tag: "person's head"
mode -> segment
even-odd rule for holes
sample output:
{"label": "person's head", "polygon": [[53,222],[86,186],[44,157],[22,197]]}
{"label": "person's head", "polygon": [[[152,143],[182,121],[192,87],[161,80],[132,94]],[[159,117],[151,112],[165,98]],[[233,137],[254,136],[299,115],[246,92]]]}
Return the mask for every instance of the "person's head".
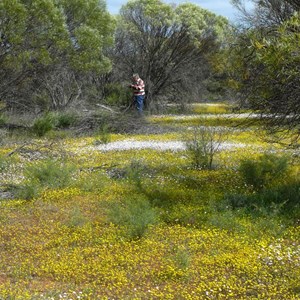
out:
{"label": "person's head", "polygon": [[139,74],[138,73],[134,73],[132,77],[133,80],[138,80],[139,78]]}

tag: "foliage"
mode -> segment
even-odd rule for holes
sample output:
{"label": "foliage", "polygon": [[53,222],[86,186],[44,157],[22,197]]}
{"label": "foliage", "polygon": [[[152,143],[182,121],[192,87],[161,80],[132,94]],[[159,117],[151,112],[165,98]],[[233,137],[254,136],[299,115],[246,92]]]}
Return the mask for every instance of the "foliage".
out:
{"label": "foliage", "polygon": [[42,137],[43,136],[48,132],[54,129],[54,120],[51,114],[47,114],[45,115],[40,117],[35,120],[33,125],[32,128],[32,132],[38,136],[38,137]]}
{"label": "foliage", "polygon": [[97,129],[95,135],[96,133],[97,139],[96,144],[106,144],[110,142],[111,141],[110,126],[109,124],[103,124]]}
{"label": "foliage", "polygon": [[[237,128],[227,121],[226,126],[232,127],[227,137],[230,142],[242,141],[247,147],[221,150],[213,157],[219,168],[197,170],[188,166],[188,158],[184,150],[129,149],[122,151],[101,151],[93,143],[96,136],[87,134],[73,138],[66,137],[48,147],[48,136],[44,139],[35,139],[23,147],[19,147],[24,138],[14,136],[0,146],[0,158],[13,152],[13,159],[8,167],[0,171],[0,245],[6,245],[1,248],[0,281],[0,298],[29,300],[40,299],[180,299],[299,299],[300,256],[299,205],[299,153],[297,149],[289,150],[258,140],[258,134],[267,135],[257,123],[255,129],[241,127]],[[178,141],[195,123],[194,117],[179,116],[186,121],[178,128],[176,116],[167,116],[171,119],[166,128],[162,128],[155,117],[145,117],[147,126],[145,134],[111,134],[112,141],[134,140],[143,141]],[[239,164],[246,159],[252,161],[255,168],[267,170],[265,189],[255,190],[248,186],[238,169]],[[11,186],[24,187],[24,194],[20,193],[15,199],[5,198],[6,188]],[[277,166],[283,154],[292,156],[286,172]],[[104,119],[92,114],[88,121],[98,124]],[[69,165],[76,166],[79,172],[59,175],[69,169]],[[60,178],[63,183],[67,177],[72,180],[63,187],[57,184],[55,178]],[[276,170],[281,173],[274,180],[269,178]],[[113,170],[123,175],[118,178],[111,176]],[[221,107],[209,113],[219,113],[225,110]],[[268,150],[275,158],[263,157]],[[85,118],[80,125],[88,122]],[[33,197],[34,201],[25,201]]]}
{"label": "foliage", "polygon": [[297,174],[293,174],[288,166],[288,160],[286,156],[277,156],[279,155],[264,153],[266,154],[260,156],[255,160],[248,159],[240,161],[239,172],[247,187],[248,188],[242,190],[244,193],[227,193],[224,197],[224,201],[221,201],[222,207],[226,207],[235,210],[244,210],[248,213],[254,213],[256,216],[274,214],[274,216],[283,215],[289,215],[289,219],[296,219],[299,212],[300,186]]}
{"label": "foliage", "polygon": [[6,123],[6,119],[4,115],[0,113],[0,127],[4,125]]}
{"label": "foliage", "polygon": [[296,219],[299,212],[300,187],[300,183],[298,179],[293,179],[288,182],[283,184],[279,184],[279,185],[265,191],[258,197],[258,201],[259,201],[267,205],[273,204],[278,206],[279,210],[287,214],[290,214],[291,219],[294,218]]}
{"label": "foliage", "polygon": [[66,223],[66,225],[72,228],[77,227],[83,227],[88,221],[88,219],[84,216],[82,212],[78,206],[74,206],[74,207],[70,212],[69,218]]}
{"label": "foliage", "polygon": [[288,162],[287,157],[283,156],[280,157],[276,155],[266,153],[260,157],[255,161],[248,159],[241,161],[239,171],[244,179],[246,184],[254,188],[254,190],[259,191],[268,187],[272,186],[276,180],[280,179],[284,176],[287,171],[288,166]]}
{"label": "foliage", "polygon": [[[256,15],[252,15],[252,28],[247,30],[238,31],[236,35],[236,39],[231,42],[237,45],[229,50],[229,63],[226,67],[230,76],[230,85],[237,91],[241,93],[241,105],[246,105],[252,109],[258,111],[267,122],[268,128],[272,131],[281,131],[287,128],[291,134],[299,134],[299,82],[299,37],[300,19],[299,14],[287,0],[282,2],[265,0],[255,4],[258,8],[254,11],[258,14],[261,8],[265,14],[264,18],[260,18]],[[259,20],[263,23],[256,24],[254,20]],[[293,143],[298,143],[296,138]]]}
{"label": "foliage", "polygon": [[72,181],[72,175],[75,171],[73,166],[53,160],[48,159],[37,164],[29,165],[25,172],[26,177],[29,182],[36,182],[43,187],[56,188],[63,188],[69,185]]}
{"label": "foliage", "polygon": [[9,161],[8,158],[3,155],[0,155],[0,172],[4,171],[9,165]]}
{"label": "foliage", "polygon": [[152,208],[148,200],[140,196],[141,197],[134,197],[126,198],[123,203],[116,203],[112,204],[110,209],[109,216],[109,220],[113,223],[122,227],[125,231],[125,236],[131,240],[134,239],[138,239],[142,238],[145,234],[150,225],[154,225],[158,220],[158,216],[156,210]]}
{"label": "foliage", "polygon": [[298,179],[291,179],[289,182],[280,184],[276,186],[270,187],[251,194],[247,193],[239,194],[229,194],[225,195],[224,200],[220,204],[220,206],[229,208],[230,210],[237,211],[241,210],[245,213],[251,214],[257,217],[263,217],[267,216],[270,217],[271,213],[274,217],[280,216],[284,216],[293,222],[293,221],[297,221],[300,210],[299,204],[300,190],[300,184]]}
{"label": "foliage", "polygon": [[39,183],[36,181],[30,180],[32,181],[27,182],[23,185],[22,186],[18,186],[12,189],[12,191],[16,198],[27,200],[31,200],[37,198],[40,194],[42,190],[42,189]]}
{"label": "foliage", "polygon": [[231,0],[232,4],[241,12],[240,17],[246,27],[262,28],[265,27],[271,28],[279,25],[284,21],[289,19],[293,14],[295,12],[299,10],[300,6],[297,0],[284,0],[280,1],[268,0],[263,0],[257,1],[253,0],[251,1],[254,7],[253,12],[249,11],[245,6],[245,2],[240,0]]}
{"label": "foliage", "polygon": [[[62,0],[32,0],[28,1],[22,0],[11,1],[5,0],[0,2],[0,17],[2,21],[0,25],[0,48],[1,60],[0,65],[1,99],[6,103],[8,108],[13,106],[26,107],[31,105],[30,101],[38,88],[40,94],[47,93],[54,106],[56,101],[71,102],[73,93],[68,94],[68,99],[63,99],[57,95],[62,95],[61,87],[65,90],[62,96],[66,96],[67,87],[65,83],[69,73],[71,78],[68,85],[76,84],[80,73],[92,72],[103,73],[109,71],[111,67],[110,61],[104,53],[106,48],[112,44],[112,36],[114,28],[114,21],[108,13],[102,0],[74,0],[70,1]],[[17,102],[10,100],[18,98]],[[61,74],[67,75],[65,79]]]}
{"label": "foliage", "polygon": [[57,113],[47,113],[36,119],[35,119],[31,129],[33,133],[39,137],[42,137],[50,131],[54,129],[64,129],[69,127],[73,125],[77,122],[78,118],[74,113],[63,112],[59,112]]}
{"label": "foliage", "polygon": [[[122,7],[116,33],[116,44],[114,56],[115,65],[114,76],[121,81],[128,80],[128,75],[137,71],[146,82],[147,98],[146,102],[151,108],[151,102],[155,97],[162,96],[178,100],[183,94],[195,97],[201,93],[201,89],[196,88],[209,73],[209,67],[207,61],[207,56],[216,52],[219,48],[225,33],[228,29],[227,20],[211,13],[196,5],[188,3],[175,6],[166,4],[159,0],[145,0],[141,1],[130,1]],[[186,79],[193,76],[193,83]],[[200,62],[202,67],[198,68]]]}
{"label": "foliage", "polygon": [[107,83],[104,88],[105,89],[104,94],[105,100],[104,98],[105,103],[106,103],[112,106],[119,106],[117,107],[124,106],[128,106],[132,101],[132,94],[129,88],[117,83]]}
{"label": "foliage", "polygon": [[75,124],[77,120],[78,116],[74,113],[70,112],[60,112],[56,114],[52,114],[53,120],[54,118],[55,127],[58,128],[67,128]]}

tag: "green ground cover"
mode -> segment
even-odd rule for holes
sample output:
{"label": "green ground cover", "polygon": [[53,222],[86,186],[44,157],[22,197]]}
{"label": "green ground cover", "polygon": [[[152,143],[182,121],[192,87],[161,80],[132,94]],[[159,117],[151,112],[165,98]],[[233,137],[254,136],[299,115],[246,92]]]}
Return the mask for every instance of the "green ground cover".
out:
{"label": "green ground cover", "polygon": [[[184,141],[194,126],[226,126],[227,130],[223,140],[229,143],[244,143],[245,147],[235,147],[215,152],[212,168],[196,168],[189,153],[185,149],[160,151],[146,148],[121,151],[100,151],[97,147],[104,143],[97,134],[78,137],[67,136],[58,138],[56,134],[37,139],[25,145],[10,137],[8,143],[2,144],[0,150],[1,194],[0,207],[0,299],[193,299],[300,299],[300,232],[299,228],[300,210],[299,153],[295,150],[287,150],[278,145],[271,144],[266,141],[267,134],[259,127],[232,127],[227,119],[219,123],[213,123],[209,118],[205,124],[196,123],[194,119],[187,119],[178,126],[177,120],[167,119],[168,126],[174,126],[176,131],[151,134],[110,134],[110,142],[131,140],[140,141]],[[192,113],[229,113],[228,105],[205,105],[203,109],[198,104]],[[164,126],[163,119],[148,116],[147,123]],[[5,200],[6,192],[14,196]]]}

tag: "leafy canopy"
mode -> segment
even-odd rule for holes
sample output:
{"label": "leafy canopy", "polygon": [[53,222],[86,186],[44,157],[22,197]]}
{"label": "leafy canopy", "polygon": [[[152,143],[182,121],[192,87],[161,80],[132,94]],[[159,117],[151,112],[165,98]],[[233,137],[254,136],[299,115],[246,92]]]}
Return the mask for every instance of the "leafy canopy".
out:
{"label": "leafy canopy", "polygon": [[110,69],[110,63],[103,53],[103,49],[111,44],[114,28],[114,21],[106,10],[104,2],[96,0],[1,0],[0,5],[0,53],[1,59],[0,63],[1,67],[19,70],[30,68],[35,68],[39,65],[45,66],[64,61],[63,62],[75,69],[82,71],[94,70],[100,72],[106,71]]}

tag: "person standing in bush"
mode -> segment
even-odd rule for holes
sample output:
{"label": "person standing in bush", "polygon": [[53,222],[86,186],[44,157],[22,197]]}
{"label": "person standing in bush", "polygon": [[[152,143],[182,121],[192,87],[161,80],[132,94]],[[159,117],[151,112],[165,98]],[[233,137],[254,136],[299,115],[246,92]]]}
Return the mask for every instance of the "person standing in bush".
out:
{"label": "person standing in bush", "polygon": [[134,102],[140,116],[141,114],[142,116],[144,103],[145,93],[145,86],[144,81],[140,78],[138,74],[133,74],[132,79],[132,83],[129,87],[133,89]]}

